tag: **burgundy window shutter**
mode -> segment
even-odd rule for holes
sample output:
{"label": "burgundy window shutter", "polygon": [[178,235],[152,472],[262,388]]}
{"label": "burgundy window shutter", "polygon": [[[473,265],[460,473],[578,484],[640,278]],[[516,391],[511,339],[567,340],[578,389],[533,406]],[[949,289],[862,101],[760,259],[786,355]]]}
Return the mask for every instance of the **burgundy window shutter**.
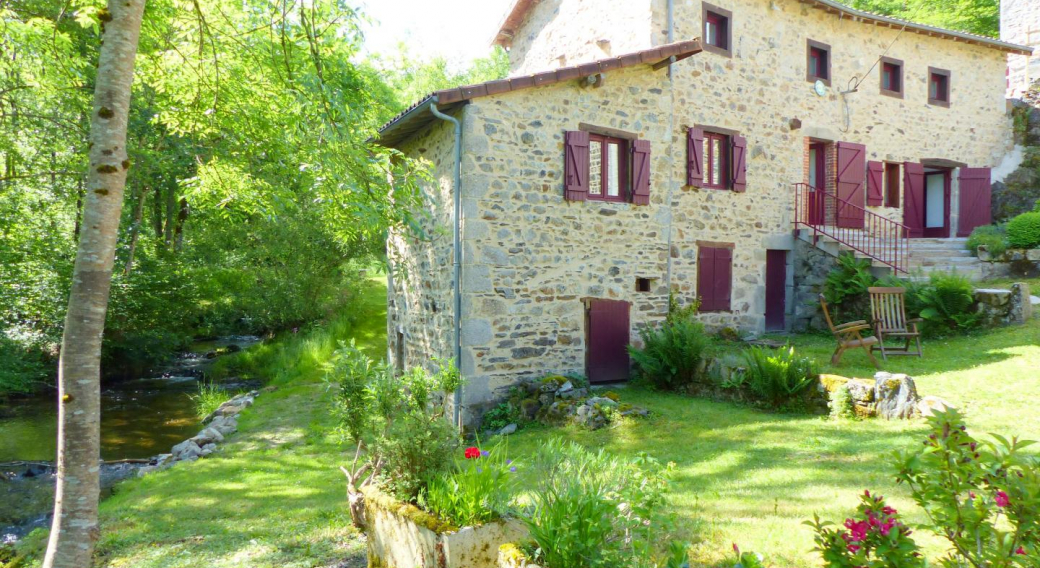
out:
{"label": "burgundy window shutter", "polygon": [[730,162],[732,170],[731,175],[732,183],[732,187],[735,192],[743,193],[746,189],[746,152],[747,142],[745,137],[737,135],[731,136],[732,144],[732,153]]}
{"label": "burgundy window shutter", "polygon": [[698,247],[697,276],[697,294],[700,300],[700,311],[715,311],[715,289],[714,285],[715,277],[715,248],[703,247]]}
{"label": "burgundy window shutter", "polygon": [[908,237],[915,238],[923,237],[924,231],[924,167],[921,163],[909,162],[904,162],[904,212],[903,223],[908,229]]}
{"label": "burgundy window shutter", "polygon": [[869,161],[867,164],[867,183],[868,187],[867,202],[867,206],[881,206],[884,201],[883,188],[884,164],[879,161]]}
{"label": "burgundy window shutter", "polygon": [[687,142],[687,185],[694,186],[700,186],[703,182],[703,168],[704,132],[702,128],[696,127],[692,127],[688,129]]}
{"label": "burgundy window shutter", "polygon": [[566,131],[565,136],[565,199],[572,201],[585,201],[589,187],[589,166],[590,162],[589,151],[590,140],[588,132],[578,131]]}
{"label": "burgundy window shutter", "polygon": [[960,168],[959,175],[959,217],[957,237],[968,237],[975,227],[992,224],[991,205],[992,193],[990,168]]}
{"label": "burgundy window shutter", "polygon": [[728,248],[717,248],[715,251],[715,267],[714,276],[715,280],[714,284],[715,292],[714,296],[716,305],[715,310],[722,311],[729,311],[731,306],[732,259],[732,250]]}
{"label": "burgundy window shutter", "polygon": [[650,196],[650,166],[651,144],[648,140],[634,140],[632,143],[632,163],[633,167],[632,180],[633,187],[632,202],[637,205],[648,205]]}

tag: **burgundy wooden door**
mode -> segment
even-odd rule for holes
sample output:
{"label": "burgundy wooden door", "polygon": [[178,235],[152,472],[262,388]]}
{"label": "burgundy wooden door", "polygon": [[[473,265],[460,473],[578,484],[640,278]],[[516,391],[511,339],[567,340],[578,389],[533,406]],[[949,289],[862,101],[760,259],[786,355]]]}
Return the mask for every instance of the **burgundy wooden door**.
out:
{"label": "burgundy wooden door", "polygon": [[903,223],[908,229],[910,239],[924,237],[924,188],[925,184],[924,173],[924,167],[921,163],[905,162],[904,167],[904,216]]}
{"label": "burgundy wooden door", "polygon": [[841,200],[837,204],[837,226],[847,228],[864,228],[864,220],[866,168],[866,149],[864,145],[844,142],[837,142],[837,197]]}
{"label": "burgundy wooden door", "polygon": [[765,325],[767,331],[785,330],[786,292],[787,273],[786,266],[787,251],[781,250],[767,250],[766,267],[766,277],[765,294],[766,298],[765,317]]}
{"label": "burgundy wooden door", "polygon": [[961,168],[959,176],[959,216],[957,237],[968,237],[975,227],[992,224],[991,207],[991,175],[990,168]]}
{"label": "burgundy wooden door", "polygon": [[627,349],[630,337],[629,316],[629,302],[601,299],[591,299],[587,301],[586,318],[587,347],[586,358],[587,373],[590,383],[601,383],[623,381],[629,379],[629,354]]}

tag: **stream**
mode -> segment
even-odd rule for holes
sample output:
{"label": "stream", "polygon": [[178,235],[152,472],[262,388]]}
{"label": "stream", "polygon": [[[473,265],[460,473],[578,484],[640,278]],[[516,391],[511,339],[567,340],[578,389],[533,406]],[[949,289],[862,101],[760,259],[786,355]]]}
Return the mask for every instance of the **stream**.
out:
{"label": "stream", "polygon": [[[158,366],[155,371],[142,376],[103,382],[101,396],[101,458],[106,461],[144,459],[169,451],[172,446],[196,434],[200,425],[191,396],[196,394],[209,366],[221,354],[240,350],[261,341],[255,336],[229,336],[194,344],[191,349]],[[53,500],[55,477],[53,463],[56,455],[57,417],[56,393],[47,393],[40,396],[10,400],[0,405],[0,545],[13,542],[35,528],[49,525]],[[103,494],[107,493],[115,482],[134,475],[139,464],[110,464],[102,467],[101,473]],[[231,382],[221,385],[230,391],[256,386]]]}

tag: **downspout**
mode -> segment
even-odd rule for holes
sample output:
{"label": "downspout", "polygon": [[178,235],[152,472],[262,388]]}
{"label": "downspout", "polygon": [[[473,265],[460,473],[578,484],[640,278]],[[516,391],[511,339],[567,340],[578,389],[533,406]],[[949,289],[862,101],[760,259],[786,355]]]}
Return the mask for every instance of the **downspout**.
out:
{"label": "downspout", "polygon": [[[439,119],[450,122],[454,125],[454,156],[453,185],[452,190],[454,211],[453,220],[453,274],[454,284],[453,288],[454,330],[454,354],[455,364],[461,373],[461,277],[461,264],[462,260],[461,241],[461,165],[462,143],[462,126],[459,120],[440,111],[437,106],[437,97],[434,96],[430,108],[432,114]],[[461,428],[461,413],[462,387],[461,382],[454,394],[454,423]]]}
{"label": "downspout", "polygon": [[[668,218],[668,231],[667,242],[665,284],[671,297],[672,263],[673,229],[672,227],[674,212],[672,205],[673,191],[676,181],[673,177],[669,183],[667,196]],[[675,92],[674,79],[672,75],[672,65],[668,65],[668,72],[670,98],[669,127],[669,141],[674,143],[675,113]],[[667,40],[669,44],[674,42],[674,0],[667,0]],[[671,63],[675,64],[675,57],[671,56]]]}

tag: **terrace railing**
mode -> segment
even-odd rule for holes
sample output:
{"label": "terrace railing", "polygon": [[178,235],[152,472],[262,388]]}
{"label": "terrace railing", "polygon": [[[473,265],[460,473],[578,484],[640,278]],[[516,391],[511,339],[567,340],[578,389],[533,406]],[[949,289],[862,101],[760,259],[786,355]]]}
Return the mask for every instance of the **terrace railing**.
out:
{"label": "terrace railing", "polygon": [[840,198],[834,194],[803,183],[795,183],[794,187],[795,199],[795,230],[807,229],[815,242],[822,236],[826,236],[844,246],[891,268],[897,273],[907,273],[909,260],[908,227]]}

